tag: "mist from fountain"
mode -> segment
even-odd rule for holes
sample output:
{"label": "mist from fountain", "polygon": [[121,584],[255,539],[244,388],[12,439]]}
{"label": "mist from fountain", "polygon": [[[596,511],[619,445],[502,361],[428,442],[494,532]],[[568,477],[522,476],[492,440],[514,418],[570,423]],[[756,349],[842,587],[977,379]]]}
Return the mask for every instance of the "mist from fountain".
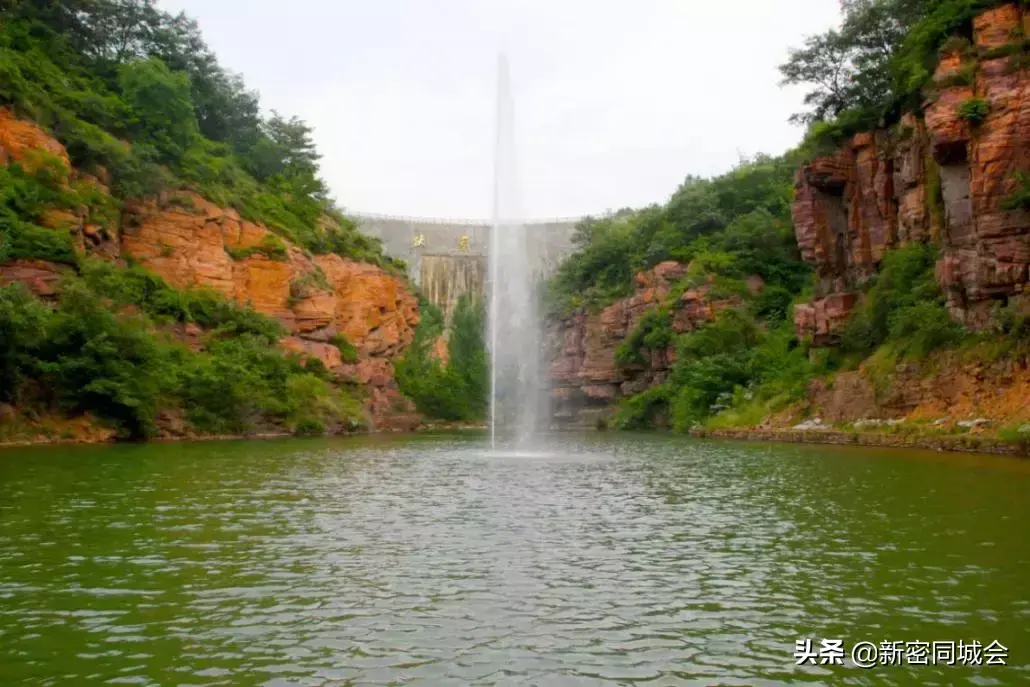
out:
{"label": "mist from fountain", "polygon": [[522,451],[533,447],[540,426],[542,409],[540,370],[541,323],[539,319],[530,240],[520,209],[514,138],[514,111],[508,63],[504,54],[499,56],[495,151],[493,214],[490,236],[488,277],[489,297],[489,339],[491,363],[491,388],[490,417],[491,445],[494,450],[502,447]]}

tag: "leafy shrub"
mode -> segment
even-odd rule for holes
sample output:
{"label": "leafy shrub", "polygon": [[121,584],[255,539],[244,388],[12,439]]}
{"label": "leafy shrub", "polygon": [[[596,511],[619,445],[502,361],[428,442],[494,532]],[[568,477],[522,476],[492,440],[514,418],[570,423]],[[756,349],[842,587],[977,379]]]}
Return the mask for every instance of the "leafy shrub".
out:
{"label": "leafy shrub", "polygon": [[342,362],[352,364],[358,362],[359,358],[359,354],[358,350],[343,334],[337,333],[330,338],[329,343],[335,346],[340,351]]}
{"label": "leafy shrub", "polygon": [[245,433],[258,424],[285,416],[289,410],[285,400],[286,384],[292,375],[307,374],[298,359],[285,356],[253,336],[242,335],[231,339],[215,340],[207,347],[207,355],[193,357],[185,361],[179,373],[179,392],[185,402],[190,422],[201,430],[217,433]]}
{"label": "leafy shrub", "polygon": [[343,424],[350,429],[365,425],[364,412],[360,403],[343,391],[332,386],[325,380],[310,374],[290,376],[286,381],[285,390],[286,418],[296,434],[320,434],[325,432],[326,427]]}
{"label": "leafy shrub", "polygon": [[72,412],[93,412],[114,422],[127,438],[144,438],[153,434],[157,405],[161,394],[166,391],[169,378],[169,353],[166,346],[159,343],[143,318],[114,315],[81,281],[65,285],[60,306],[48,323],[46,337],[32,348],[36,373],[46,385],[53,389],[59,405]]}
{"label": "leafy shrub", "polygon": [[223,334],[240,335],[253,335],[268,343],[276,342],[285,332],[278,322],[247,307],[239,306],[213,290],[200,289],[185,291],[174,289],[160,277],[139,266],[122,269],[100,260],[86,260],[82,267],[82,276],[91,289],[116,303],[136,306],[151,317],[185,323],[191,322]]}
{"label": "leafy shrub", "polygon": [[754,321],[738,310],[728,309],[719,313],[715,320],[697,331],[680,339],[675,363],[670,371],[669,380],[675,391],[670,396],[672,425],[676,430],[685,431],[704,420],[722,395],[731,394],[736,387],[748,385],[752,380],[751,354],[763,336]]}
{"label": "leafy shrub", "polygon": [[297,422],[295,426],[294,433],[298,436],[318,436],[325,433],[325,427],[320,421],[313,419],[307,418]]}
{"label": "leafy shrub", "polygon": [[622,400],[616,409],[612,424],[615,428],[630,430],[645,429],[655,426],[658,417],[668,411],[669,396],[671,388],[666,385],[654,387]]}
{"label": "leafy shrub", "polygon": [[1013,191],[1002,200],[1002,208],[1009,210],[1018,210],[1016,209],[1030,210],[1030,174],[1023,172],[1018,172],[1014,174],[1014,178],[1016,185]]}
{"label": "leafy shrub", "polygon": [[243,335],[235,338],[215,341],[208,348],[207,355],[195,356],[186,361],[181,372],[178,392],[185,401],[190,421],[201,430],[220,433],[245,433],[262,424],[284,422],[298,433],[343,424],[353,429],[364,424],[363,412],[357,400],[333,386],[319,374],[313,373],[294,356],[286,356],[255,337]]}
{"label": "leafy shrub", "polygon": [[684,432],[703,424],[715,426],[736,426],[746,421],[754,424],[763,417],[803,398],[809,378],[833,369],[835,360],[809,356],[807,348],[797,342],[790,322],[785,320],[773,327],[763,328],[745,312],[738,310],[723,310],[714,320],[695,332],[678,337],[677,357],[665,383],[621,401],[614,419],[614,426],[622,428],[640,428],[651,426],[666,413],[674,430]]}
{"label": "leafy shrub", "polygon": [[325,291],[331,291],[332,289],[324,272],[321,268],[316,267],[316,269],[306,273],[290,282],[290,289],[289,302],[291,306],[303,299],[309,296],[314,289]]}
{"label": "leafy shrub", "polygon": [[956,344],[962,341],[965,335],[964,329],[952,320],[944,307],[940,303],[924,301],[901,309],[893,313],[890,318],[890,336],[902,354],[915,357],[924,357],[935,350]]}
{"label": "leafy shrub", "polygon": [[[234,261],[240,261],[244,260],[255,254],[261,254],[271,260],[278,261],[288,261],[288,249],[285,243],[280,238],[273,234],[266,234],[259,243],[245,248],[227,247],[226,251]],[[324,280],[324,273],[321,278]]]}
{"label": "leafy shrub", "polygon": [[69,233],[36,226],[16,220],[0,218],[0,262],[18,259],[36,259],[75,265],[78,259],[73,247]]}
{"label": "leafy shrub", "polygon": [[960,118],[974,125],[982,123],[986,118],[989,112],[989,102],[983,98],[973,97],[964,101],[960,106],[958,114]]}
{"label": "leafy shrub", "polygon": [[7,402],[17,402],[21,384],[34,373],[36,364],[32,349],[46,337],[46,328],[51,317],[51,310],[34,298],[27,288],[17,282],[6,286],[0,286],[0,400]]}
{"label": "leafy shrub", "polygon": [[770,322],[780,322],[788,316],[794,296],[792,292],[782,286],[774,285],[762,287],[750,305],[750,312],[757,318]]}
{"label": "leafy shrub", "polygon": [[660,308],[647,311],[627,337],[616,350],[615,357],[616,362],[621,365],[644,364],[648,359],[643,352],[663,350],[671,345],[675,336],[675,332],[672,327],[672,318],[668,308]]}
{"label": "leafy shrub", "polygon": [[40,152],[33,161],[36,166],[31,172],[17,162],[0,168],[0,260],[25,259],[37,259],[74,265],[77,261],[69,231],[44,228],[40,224],[46,211],[54,209],[77,209],[83,201],[78,194],[64,187],[63,181],[69,172],[58,158]]}
{"label": "leafy shrub", "polygon": [[927,244],[913,244],[887,252],[884,256],[879,273],[860,305],[853,313],[843,333],[841,343],[843,350],[854,353],[868,354],[890,337],[890,318],[898,311],[925,302],[941,302],[940,290],[933,273],[937,249]]}
{"label": "leafy shrub", "polygon": [[318,357],[308,357],[304,362],[303,366],[306,372],[313,376],[323,380],[328,381],[332,378],[332,374],[326,365]]}

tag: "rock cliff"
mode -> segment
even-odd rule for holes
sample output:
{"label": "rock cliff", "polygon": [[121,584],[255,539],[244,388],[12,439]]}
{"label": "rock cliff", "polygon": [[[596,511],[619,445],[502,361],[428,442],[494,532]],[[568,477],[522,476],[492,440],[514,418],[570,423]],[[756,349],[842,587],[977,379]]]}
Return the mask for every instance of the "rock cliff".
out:
{"label": "rock cliff", "polygon": [[16,118],[9,110],[0,107],[0,164],[5,166],[12,162],[16,162],[25,166],[31,166],[33,160],[41,151],[59,158],[66,167],[70,167],[69,157],[63,145],[33,123]]}
{"label": "rock cliff", "polygon": [[[815,267],[817,279],[813,301],[794,310],[797,335],[811,337],[816,346],[834,343],[856,302],[863,282],[873,275],[885,252],[892,247],[933,238],[942,245],[936,272],[954,318],[975,330],[989,326],[993,305],[1024,301],[1030,263],[1030,212],[1006,208],[1003,201],[1016,187],[1015,173],[1030,170],[1030,69],[1019,46],[1030,20],[1028,12],[1011,3],[983,12],[974,20],[972,49],[957,47],[941,56],[922,115],[908,114],[893,128],[858,134],[833,154],[819,157],[798,171],[795,182],[794,221],[796,234],[804,259]],[[961,107],[975,97],[985,100],[987,114],[979,123],[962,116]]]}
{"label": "rock cliff", "polygon": [[[409,401],[401,395],[394,380],[391,362],[410,342],[419,319],[417,299],[402,280],[373,265],[355,262],[334,254],[312,256],[276,236],[262,226],[244,220],[233,210],[219,207],[192,193],[180,193],[173,197],[129,204],[124,212],[119,250],[179,288],[208,287],[279,320],[291,334],[281,344],[289,350],[317,358],[339,377],[365,386],[369,392],[369,409],[378,428],[408,428],[417,421]],[[332,339],[338,334],[346,338],[358,350],[359,362],[345,363]]]}
{"label": "rock cliff", "polygon": [[621,366],[616,361],[616,350],[646,312],[665,304],[669,305],[674,329],[678,334],[692,331],[712,318],[717,309],[728,306],[731,301],[713,301],[709,298],[710,286],[687,290],[677,298],[669,299],[674,286],[687,274],[687,266],[669,260],[634,276],[634,294],[610,305],[597,313],[580,308],[565,316],[551,318],[546,325],[546,351],[550,361],[552,418],[556,426],[594,426],[608,414],[612,405],[621,398],[633,395],[663,382],[675,357],[674,348],[651,352],[649,361],[643,365]]}
{"label": "rock cliff", "polygon": [[[334,254],[313,256],[272,233],[265,227],[242,219],[235,210],[222,208],[193,193],[179,192],[123,204],[118,231],[93,224],[87,208],[48,214],[46,223],[57,231],[70,231],[80,250],[111,259],[132,259],[159,275],[176,288],[207,287],[280,321],[290,334],[280,343],[285,349],[317,358],[342,382],[363,385],[370,417],[376,429],[409,429],[421,423],[412,403],[398,391],[391,361],[409,345],[419,318],[417,299],[404,280],[374,265],[356,262]],[[69,164],[65,147],[34,124],[17,119],[0,108],[0,164],[15,162],[31,166],[41,150]],[[19,260],[0,265],[0,283],[24,282],[40,297],[54,297],[61,273],[68,268],[37,260]],[[357,360],[344,361],[334,341],[339,334],[357,349]],[[71,171],[72,179],[88,179],[103,189],[102,182]]]}

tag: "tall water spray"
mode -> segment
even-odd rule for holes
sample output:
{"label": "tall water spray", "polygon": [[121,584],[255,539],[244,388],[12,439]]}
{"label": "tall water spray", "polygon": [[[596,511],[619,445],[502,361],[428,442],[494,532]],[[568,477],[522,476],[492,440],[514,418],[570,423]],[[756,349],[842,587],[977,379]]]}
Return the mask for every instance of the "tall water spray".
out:
{"label": "tall water spray", "polygon": [[493,219],[490,236],[489,275],[490,308],[489,331],[491,362],[491,394],[490,417],[492,448],[503,444],[515,449],[526,449],[533,440],[540,418],[540,323],[537,312],[530,243],[525,224],[521,220],[515,158],[513,101],[507,60],[503,54],[499,57],[495,152]]}

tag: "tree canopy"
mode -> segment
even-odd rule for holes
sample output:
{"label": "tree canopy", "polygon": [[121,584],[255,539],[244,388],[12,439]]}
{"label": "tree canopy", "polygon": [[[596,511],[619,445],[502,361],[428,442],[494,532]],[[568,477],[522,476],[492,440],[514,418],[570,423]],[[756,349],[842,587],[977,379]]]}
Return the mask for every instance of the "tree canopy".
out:
{"label": "tree canopy", "polygon": [[810,270],[800,259],[790,219],[794,156],[772,157],[761,155],[714,179],[687,177],[665,205],[655,205],[636,211],[623,211],[607,217],[583,219],[572,238],[578,250],[562,264],[548,286],[547,296],[552,308],[565,309],[582,305],[599,306],[631,293],[633,274],[665,260],[675,260],[685,264],[694,261],[710,264],[721,276],[734,280],[757,274],[772,286],[796,292],[807,279]]}
{"label": "tree canopy", "polygon": [[803,46],[791,50],[787,59],[780,67],[782,83],[806,85],[809,89],[804,99],[805,109],[792,115],[792,121],[805,124],[832,122],[838,126],[816,128],[817,135],[842,136],[885,123],[907,110],[918,110],[922,104],[923,89],[929,84],[941,46],[955,34],[972,37],[971,22],[976,13],[1005,0],[841,0],[843,18],[841,26],[807,38]]}
{"label": "tree canopy", "polygon": [[68,149],[73,165],[84,171],[110,174],[112,192],[119,198],[138,197],[177,187],[188,187],[257,221],[315,253],[334,252],[390,267],[393,263],[383,255],[378,241],[364,236],[335,207],[319,171],[312,129],[303,120],[274,112],[263,118],[256,93],[248,89],[240,76],[223,68],[203,39],[196,22],[185,15],[164,12],[154,0],[3,0],[4,20],[0,27],[0,102],[48,127]]}

